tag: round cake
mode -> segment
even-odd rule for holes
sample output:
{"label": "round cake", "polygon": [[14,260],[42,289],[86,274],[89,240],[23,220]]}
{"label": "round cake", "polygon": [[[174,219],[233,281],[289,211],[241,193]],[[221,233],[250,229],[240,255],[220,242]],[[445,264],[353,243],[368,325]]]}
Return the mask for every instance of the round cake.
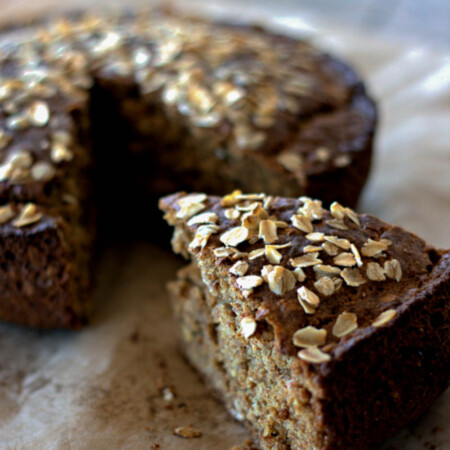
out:
{"label": "round cake", "polygon": [[327,204],[335,200],[352,207],[356,203],[369,171],[376,116],[375,107],[353,69],[304,41],[272,33],[257,27],[213,23],[158,10],[142,14],[77,14],[54,18],[5,31],[0,38],[0,319],[38,327],[76,327],[85,322],[88,312],[89,268],[95,231],[95,211],[104,209],[117,223],[139,217],[139,210],[153,209],[153,198],[181,189],[221,194],[236,189],[296,197],[303,195],[320,198]]}

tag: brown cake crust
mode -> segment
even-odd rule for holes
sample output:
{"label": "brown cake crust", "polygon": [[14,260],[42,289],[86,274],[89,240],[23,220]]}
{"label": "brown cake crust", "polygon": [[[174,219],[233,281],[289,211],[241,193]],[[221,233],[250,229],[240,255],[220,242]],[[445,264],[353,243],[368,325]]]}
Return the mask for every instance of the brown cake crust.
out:
{"label": "brown cake crust", "polygon": [[[450,252],[439,251],[428,246],[417,236],[367,215],[356,215],[334,203],[330,211],[323,211],[319,203],[306,199],[293,199],[244,196],[239,193],[222,198],[180,194],[162,199],[160,206],[166,213],[166,218],[176,229],[173,241],[174,250],[189,256],[200,273],[192,276],[192,270],[182,271],[178,280],[170,285],[176,316],[180,323],[187,356],[223,399],[228,409],[247,424],[261,448],[366,448],[379,443],[424,411],[449,384],[450,374]],[[276,238],[257,227],[246,238],[243,229],[253,221],[244,214],[229,220],[235,207],[244,211],[258,211],[251,216],[278,224]],[[337,289],[326,292],[323,273],[326,268],[332,280],[345,280]],[[267,266],[278,267],[283,281],[279,284],[268,276]],[[290,280],[293,270],[303,260],[302,279]],[[334,241],[339,249],[322,248],[318,250],[309,247]],[[264,206],[266,214],[250,204],[255,201]],[[273,261],[273,245],[278,246],[278,261]],[[311,219],[302,221],[298,229],[298,215]],[[302,295],[305,289],[309,292],[308,303]],[[230,230],[234,233],[234,242],[229,240]],[[257,386],[271,386],[266,391]]]}
{"label": "brown cake crust", "polygon": [[64,211],[65,221],[61,216],[61,209],[54,210],[29,204],[9,204],[0,209],[0,216],[9,210],[11,219],[1,227],[0,252],[1,269],[0,274],[1,316],[4,320],[41,328],[58,327],[78,328],[86,323],[89,312],[89,304],[83,299],[89,288],[89,279],[85,267],[89,265],[92,236],[85,228],[80,226],[73,207],[66,207]]}
{"label": "brown cake crust", "polygon": [[[427,281],[421,288],[409,293],[399,307],[397,316],[390,326],[369,331],[358,339],[350,340],[336,353],[333,366],[319,369],[319,375],[324,394],[321,402],[323,425],[329,435],[329,448],[360,448],[367,443],[379,444],[414,419],[420,416],[450,384],[450,255],[448,251],[432,271]],[[342,415],[341,404],[351,404],[352,411],[339,421],[332,418]]]}

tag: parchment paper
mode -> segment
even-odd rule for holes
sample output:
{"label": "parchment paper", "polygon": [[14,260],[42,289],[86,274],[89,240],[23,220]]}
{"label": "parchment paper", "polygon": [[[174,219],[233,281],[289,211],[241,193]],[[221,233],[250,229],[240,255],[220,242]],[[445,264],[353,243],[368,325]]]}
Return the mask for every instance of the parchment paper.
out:
{"label": "parchment paper", "polygon": [[[80,332],[55,331],[47,332],[30,330],[0,323],[0,449],[133,449],[156,448],[167,449],[229,449],[234,445],[243,444],[248,437],[244,428],[232,420],[220,404],[214,400],[178,351],[176,332],[164,287],[182,262],[166,250],[149,243],[129,243],[112,247],[104,252],[97,270],[96,309],[92,324]],[[292,6],[279,9],[266,1],[259,4],[230,2],[225,5],[192,0],[189,11],[196,4],[209,14],[254,19],[293,34],[306,34],[323,47],[340,55],[356,66],[366,80],[380,107],[381,119],[372,174],[359,206],[359,210],[373,213],[388,221],[402,225],[441,247],[450,247],[450,62],[448,48],[402,37],[366,29],[357,20],[352,27],[331,17]],[[382,447],[393,449],[450,449],[450,391],[447,391],[422,418],[405,429]],[[0,0],[2,22],[48,6],[58,6],[56,1],[32,3],[21,0],[13,3]],[[191,424],[203,434],[197,438],[186,439],[173,435],[174,428]],[[88,2],[70,2],[76,6]]]}

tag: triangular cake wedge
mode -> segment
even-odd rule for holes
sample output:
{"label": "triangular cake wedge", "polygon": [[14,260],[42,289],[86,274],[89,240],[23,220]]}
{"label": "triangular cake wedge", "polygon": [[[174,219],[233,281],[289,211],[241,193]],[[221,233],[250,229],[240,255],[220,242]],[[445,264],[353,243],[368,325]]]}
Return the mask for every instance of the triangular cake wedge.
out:
{"label": "triangular cake wedge", "polygon": [[174,251],[190,259],[190,264],[179,272],[178,277],[169,287],[186,354],[189,360],[221,398],[233,416],[246,423],[258,446],[265,449],[362,449],[383,441],[425,410],[449,384],[450,350],[449,310],[450,252],[435,249],[413,234],[368,215],[359,215],[335,202],[327,211],[319,201],[308,198],[293,199],[254,194],[245,195],[237,191],[223,197],[180,193],[161,199],[160,205],[169,224],[175,227],[172,243]]}

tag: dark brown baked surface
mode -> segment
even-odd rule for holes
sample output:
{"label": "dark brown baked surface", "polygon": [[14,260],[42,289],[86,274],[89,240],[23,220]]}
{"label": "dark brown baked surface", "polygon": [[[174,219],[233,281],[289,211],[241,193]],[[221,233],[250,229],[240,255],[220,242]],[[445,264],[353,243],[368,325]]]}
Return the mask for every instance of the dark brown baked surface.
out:
{"label": "dark brown baked surface", "polygon": [[86,323],[89,313],[89,304],[83,300],[89,287],[88,271],[92,238],[87,229],[81,227],[71,207],[66,207],[64,211],[66,219],[61,218],[61,210],[56,211],[30,203],[9,205],[0,209],[0,216],[8,214],[11,220],[3,224],[0,248],[1,268],[0,272],[1,318],[4,320],[37,327],[53,327],[57,324],[62,327],[78,328]]}
{"label": "dark brown baked surface", "polygon": [[[75,259],[87,263],[82,265],[68,259],[59,263],[72,265],[59,273],[72,273],[74,277],[89,278],[89,245],[79,245],[73,235],[90,234],[94,226],[93,211],[98,208],[101,220],[118,229],[130,222],[128,215],[118,212],[121,207],[141,211],[143,203],[156,202],[157,196],[183,189],[200,190],[221,194],[236,188],[296,196],[304,194],[319,196],[328,202],[336,199],[354,205],[368,174],[376,116],[375,108],[356,73],[345,64],[302,41],[271,33],[260,28],[215,24],[159,11],[143,14],[75,14],[14,27],[0,36],[0,204],[3,214],[0,218],[1,251],[18,255],[1,273],[5,288],[0,298],[0,319],[38,326],[62,326],[80,322],[74,311],[72,319],[62,320],[66,306],[64,300],[51,302],[59,310],[39,322],[39,301],[46,302],[41,292],[21,291],[26,262],[20,259],[19,240],[8,242],[14,222],[8,211],[18,203],[51,209],[56,220],[68,224],[60,249],[48,247],[44,238],[40,241],[41,261],[63,253],[66,245],[74,249]],[[29,233],[28,225],[16,226],[15,234],[25,241]],[[54,278],[54,286],[66,283]],[[8,291],[14,283],[14,296]]]}
{"label": "dark brown baked surface", "polygon": [[327,211],[320,202],[304,197],[297,199],[273,197],[262,194],[245,195],[238,191],[224,197],[211,197],[204,194],[176,194],[162,199],[160,205],[168,222],[176,227],[172,244],[175,252],[183,254],[192,262],[169,287],[188,358],[218,393],[234,416],[246,422],[261,448],[366,448],[382,441],[423,412],[448,385],[450,377],[450,252],[436,250],[413,234],[368,215],[359,215],[335,202]]}

